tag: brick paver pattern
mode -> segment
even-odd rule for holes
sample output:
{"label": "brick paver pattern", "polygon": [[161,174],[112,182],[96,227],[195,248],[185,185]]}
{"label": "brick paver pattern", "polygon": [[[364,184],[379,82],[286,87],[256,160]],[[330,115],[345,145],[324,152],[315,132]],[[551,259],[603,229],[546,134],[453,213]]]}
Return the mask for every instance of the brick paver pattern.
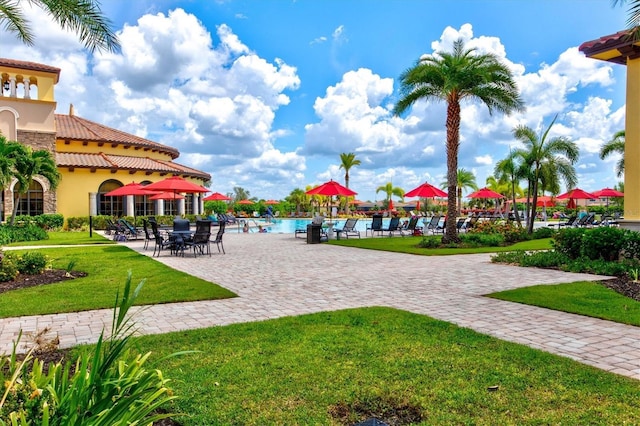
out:
{"label": "brick paver pattern", "polygon": [[[584,280],[598,280],[604,277],[490,263],[490,254],[443,256],[424,256],[340,247],[326,244],[310,244],[289,234],[259,233],[239,234],[230,231],[223,237],[227,255],[219,254],[213,244],[213,256],[175,257],[166,252],[156,259],[171,267],[216,283],[235,292],[239,296],[233,299],[155,305],[135,309],[135,320],[141,334],[152,334],[222,325],[333,310],[371,306],[387,306],[426,315],[505,340],[519,343],[570,358],[617,374],[640,379],[640,328],[551,310],[491,299],[482,295],[497,291],[540,284],[553,284]],[[59,334],[61,347],[95,342],[102,330],[111,325],[112,309],[85,312],[0,319],[0,352],[8,352],[20,329],[31,332],[48,327]],[[123,243],[150,257],[153,249],[144,251],[141,240]]]}

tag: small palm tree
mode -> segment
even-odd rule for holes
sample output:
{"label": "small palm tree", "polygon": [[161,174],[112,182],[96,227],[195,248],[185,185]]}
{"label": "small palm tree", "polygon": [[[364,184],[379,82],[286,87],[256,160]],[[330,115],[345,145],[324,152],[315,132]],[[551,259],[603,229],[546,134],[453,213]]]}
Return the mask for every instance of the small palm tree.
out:
{"label": "small palm tree", "polygon": [[376,189],[376,194],[380,192],[384,192],[386,196],[385,200],[386,204],[387,209],[390,203],[392,195],[394,195],[400,198],[400,199],[404,199],[405,192],[402,188],[398,187],[394,187],[392,183],[388,182],[387,184],[381,186]]}
{"label": "small palm tree", "polygon": [[[515,127],[513,131],[514,137],[523,143],[525,147],[514,150],[514,154],[518,156],[528,170],[529,190],[533,197],[531,205],[536,206],[541,179],[551,183],[553,175],[562,177],[567,187],[574,187],[577,183],[577,175],[573,165],[579,158],[579,149],[574,142],[564,137],[554,137],[547,140],[549,132],[556,120],[557,115],[542,135],[538,136],[533,129],[523,125]],[[533,233],[534,215],[529,214],[528,233]]]}
{"label": "small palm tree", "polygon": [[522,194],[522,190],[519,185],[519,182],[522,177],[520,173],[521,168],[517,161],[517,157],[511,151],[507,157],[496,164],[494,171],[499,180],[508,182],[510,187],[509,192],[514,208],[515,218],[519,226],[521,226],[521,221],[517,208],[515,208],[516,204],[516,196]]}
{"label": "small palm tree", "polygon": [[[463,190],[466,189],[477,190],[478,188],[475,175],[470,171],[463,168],[457,170],[457,186],[456,184],[457,191],[456,195],[457,199],[457,214],[460,215],[462,208]],[[445,182],[441,182],[441,188],[446,189],[448,186],[448,181],[443,181]]]}
{"label": "small palm tree", "polygon": [[496,111],[507,113],[523,109],[523,102],[520,97],[513,75],[509,67],[501,63],[498,57],[492,54],[481,54],[472,49],[466,49],[463,40],[459,39],[453,43],[453,52],[441,52],[421,58],[415,66],[401,74],[401,98],[394,107],[394,113],[398,116],[419,100],[428,100],[445,101],[447,105],[446,131],[448,209],[446,219],[446,231],[443,237],[445,243],[459,241],[456,224],[456,210],[458,151],[460,142],[461,102],[466,99],[479,101],[487,106],[489,113]]}
{"label": "small palm tree", "polygon": [[[63,28],[78,33],[81,42],[91,51],[104,50],[114,52],[118,50],[120,46],[115,33],[110,28],[111,24],[109,20],[103,16],[98,1],[90,0],[68,0],[62,1],[40,0],[29,0],[28,3],[39,7],[52,17],[54,21]],[[11,0],[0,0],[0,26],[14,34],[24,43],[28,45],[33,45],[34,39],[29,23],[21,9],[20,2]]]}
{"label": "small palm tree", "polygon": [[13,212],[10,224],[14,226],[15,217],[17,212],[20,195],[27,192],[35,176],[42,176],[48,180],[52,190],[56,188],[61,178],[53,155],[48,150],[33,150],[32,147],[20,144],[21,148],[13,152],[12,157],[14,161],[15,172],[14,177],[18,180],[19,186],[17,191],[14,191],[14,199]]}
{"label": "small palm tree", "polygon": [[[349,184],[350,180],[349,172],[352,167],[360,165],[361,161],[358,159],[356,159],[355,153],[341,153],[340,156],[341,161],[340,168],[345,170],[345,184],[346,188],[349,188]],[[345,211],[348,201],[348,197],[344,197],[345,202],[344,209]]]}
{"label": "small palm tree", "polygon": [[617,177],[621,177],[623,175],[625,166],[624,164],[625,156],[625,137],[626,133],[624,129],[615,133],[613,139],[607,142],[601,147],[600,154],[600,158],[604,160],[607,157],[612,154],[616,153],[621,155],[620,160],[616,164],[616,169]]}
{"label": "small palm tree", "polygon": [[9,141],[0,133],[0,190],[4,190],[8,185],[15,174],[15,152],[21,149],[20,144],[16,142]]}

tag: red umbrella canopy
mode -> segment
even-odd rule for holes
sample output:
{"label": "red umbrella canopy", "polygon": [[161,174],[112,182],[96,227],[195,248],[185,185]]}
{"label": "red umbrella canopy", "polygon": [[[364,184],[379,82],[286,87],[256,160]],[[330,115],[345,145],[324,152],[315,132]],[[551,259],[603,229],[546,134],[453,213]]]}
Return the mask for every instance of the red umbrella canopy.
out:
{"label": "red umbrella canopy", "polygon": [[202,199],[205,201],[228,201],[232,199],[218,192],[214,192],[214,193]]}
{"label": "red umbrella canopy", "polygon": [[425,182],[416,188],[406,193],[405,192],[405,197],[419,197],[424,198],[443,197],[447,197],[447,193],[434,186],[430,184]]}
{"label": "red umbrella canopy", "polygon": [[306,194],[311,195],[317,195],[332,196],[336,195],[343,196],[352,196],[357,195],[357,193],[343,186],[337,182],[331,180],[321,185],[306,192]]}
{"label": "red umbrella canopy", "polygon": [[149,198],[151,200],[176,200],[185,199],[185,197],[184,196],[174,192],[160,192],[162,193],[157,193]]}
{"label": "red umbrella canopy", "polygon": [[624,193],[621,192],[611,188],[604,188],[604,189],[597,191],[593,192],[592,194],[600,198],[611,198],[624,197]]}
{"label": "red umbrella canopy", "polygon": [[498,193],[488,188],[484,187],[484,188],[478,190],[467,196],[467,197],[472,198],[481,198],[492,199],[505,198],[504,195]]}
{"label": "red umbrella canopy", "polygon": [[265,203],[263,204],[270,205],[275,205],[281,203],[277,200],[273,200],[272,199],[265,201]]}
{"label": "red umbrella canopy", "polygon": [[556,205],[555,199],[553,197],[549,196],[539,196],[537,199],[537,207],[551,207]]}
{"label": "red umbrella canopy", "polygon": [[589,193],[579,188],[575,188],[565,193],[558,196],[557,195],[557,199],[593,199],[598,198],[597,196],[591,193]]}
{"label": "red umbrella canopy", "polygon": [[105,196],[111,196],[148,195],[153,195],[158,193],[158,191],[149,190],[147,187],[135,182],[132,182],[121,187],[111,191],[105,194]]}
{"label": "red umbrella canopy", "polygon": [[173,176],[157,182],[149,184],[144,188],[158,192],[159,191],[163,191],[181,193],[202,193],[209,192],[208,189],[187,180],[178,176]]}
{"label": "red umbrella canopy", "polygon": [[239,201],[238,204],[247,205],[254,204],[254,202],[250,200],[246,199]]}
{"label": "red umbrella canopy", "polygon": [[394,209],[394,205],[392,200],[389,200],[388,209],[388,210],[393,211]]}

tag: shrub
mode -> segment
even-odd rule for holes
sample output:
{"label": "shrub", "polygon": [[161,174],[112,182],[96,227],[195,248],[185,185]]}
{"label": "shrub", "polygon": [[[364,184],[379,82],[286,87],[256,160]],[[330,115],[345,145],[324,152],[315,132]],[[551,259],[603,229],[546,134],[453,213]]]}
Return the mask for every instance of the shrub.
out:
{"label": "shrub", "polygon": [[640,233],[632,231],[626,231],[623,237],[623,246],[621,252],[622,256],[627,259],[640,259]]}
{"label": "shrub", "polygon": [[469,230],[467,234],[501,234],[504,242],[511,243],[526,240],[528,237],[526,230],[513,222],[507,221],[486,221],[480,220]]}
{"label": "shrub", "polygon": [[472,246],[476,246],[495,247],[503,245],[505,241],[505,237],[499,233],[486,234],[482,233],[470,233],[466,234],[459,234],[461,241]]}
{"label": "shrub", "polygon": [[[63,215],[59,214],[44,214],[40,215],[33,216],[25,215],[19,215],[15,217],[14,225],[18,225],[22,226],[29,225],[35,225],[43,229],[48,230],[56,230],[61,229],[64,223],[64,219]],[[8,219],[10,220],[10,216]]]}
{"label": "shrub", "polygon": [[15,255],[11,253],[4,253],[0,252],[0,282],[5,282],[14,280],[18,274],[18,268],[17,268]]}
{"label": "shrub", "polygon": [[554,249],[559,253],[563,254],[571,259],[578,259],[581,255],[582,239],[586,229],[582,228],[568,228],[559,231],[555,236],[553,243]]}
{"label": "shrub", "polygon": [[524,259],[527,255],[526,251],[520,250],[505,252],[498,253],[491,257],[491,261],[495,263],[503,263],[521,265]]}
{"label": "shrub", "polygon": [[536,239],[540,239],[549,238],[553,237],[556,233],[556,229],[555,231],[552,227],[540,227],[536,229],[535,229],[533,233],[533,238]]}
{"label": "shrub", "polygon": [[620,262],[612,262],[601,259],[593,260],[586,257],[580,257],[582,258],[575,259],[571,261],[562,269],[571,272],[589,273],[592,274],[614,276],[624,276],[628,271],[628,266]]}
{"label": "shrub", "polygon": [[560,253],[551,250],[549,251],[538,251],[531,253],[524,257],[520,265],[527,267],[554,268],[557,268],[567,264],[570,260],[568,257]]}
{"label": "shrub", "polygon": [[30,224],[17,226],[12,226],[4,224],[6,225],[0,225],[0,245],[3,245],[15,242],[26,241],[36,241],[48,239],[48,234],[44,229],[34,224]]}
{"label": "shrub", "polygon": [[585,232],[582,238],[582,245],[581,254],[592,260],[601,259],[608,261],[616,261],[620,258],[620,253],[624,245],[624,238],[625,230],[614,227],[596,227]]}
{"label": "shrub", "polygon": [[34,251],[29,251],[18,257],[16,264],[19,272],[25,274],[33,275],[42,273],[47,266],[48,261],[46,256],[42,252]]}
{"label": "shrub", "polygon": [[437,248],[440,246],[441,242],[441,238],[439,237],[432,236],[428,237],[429,236],[423,236],[422,240],[418,243],[418,247],[423,248]]}

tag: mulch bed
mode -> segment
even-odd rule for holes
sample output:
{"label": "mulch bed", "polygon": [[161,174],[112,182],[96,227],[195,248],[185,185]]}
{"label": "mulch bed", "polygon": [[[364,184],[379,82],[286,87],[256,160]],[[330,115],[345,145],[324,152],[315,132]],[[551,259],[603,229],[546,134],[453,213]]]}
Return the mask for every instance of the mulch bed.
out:
{"label": "mulch bed", "polygon": [[22,274],[18,274],[15,280],[6,282],[0,282],[0,294],[12,290],[37,286],[51,284],[80,277],[87,276],[87,273],[78,271],[71,271],[68,275],[65,270],[59,270],[53,269],[51,270],[45,270],[43,273],[34,275]]}

